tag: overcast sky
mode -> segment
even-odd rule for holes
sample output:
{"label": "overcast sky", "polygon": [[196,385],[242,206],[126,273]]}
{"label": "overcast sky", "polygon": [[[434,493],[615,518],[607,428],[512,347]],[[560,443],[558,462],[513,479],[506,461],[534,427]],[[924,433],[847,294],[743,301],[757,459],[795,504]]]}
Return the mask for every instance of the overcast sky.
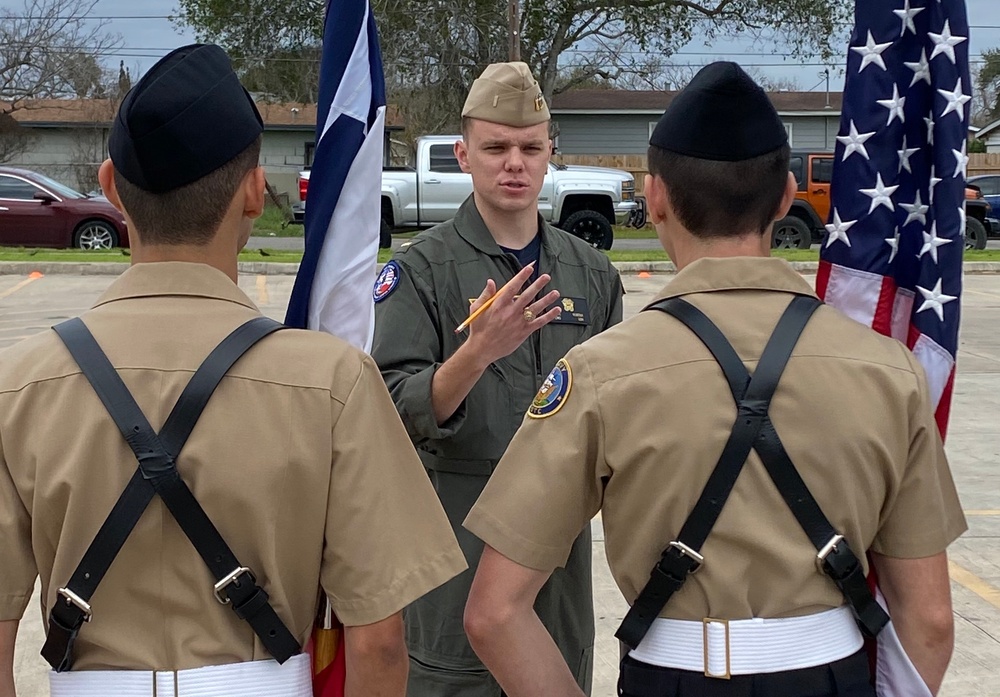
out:
{"label": "overcast sky", "polygon": [[[167,17],[176,11],[176,0],[98,0],[94,12],[94,16],[111,17],[107,28],[123,37],[124,47],[112,62],[116,64],[120,59],[135,72],[142,72],[168,51],[195,39],[193,32],[186,28],[178,29]],[[824,80],[818,74],[824,69],[818,65],[799,66],[793,61],[783,61],[779,55],[753,55],[768,52],[771,47],[729,40],[716,46],[705,46],[703,42],[696,40],[681,50],[680,55],[673,57],[676,63],[704,64],[716,58],[738,61],[745,65],[761,65],[756,71],[773,79],[786,78],[794,79],[800,88],[805,90],[825,88]],[[1000,0],[967,0],[972,27],[970,45],[972,60],[976,59],[983,50],[1000,46]],[[23,7],[23,0],[0,0],[0,7],[15,9]],[[837,90],[842,88],[842,76],[834,75],[831,88]],[[154,17],[149,19],[129,19],[138,15]],[[806,63],[819,63],[816,58]]]}

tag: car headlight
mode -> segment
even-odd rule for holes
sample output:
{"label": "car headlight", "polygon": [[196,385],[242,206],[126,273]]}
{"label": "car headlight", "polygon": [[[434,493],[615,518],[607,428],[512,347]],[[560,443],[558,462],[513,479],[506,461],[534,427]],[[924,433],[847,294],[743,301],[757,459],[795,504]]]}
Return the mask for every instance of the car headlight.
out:
{"label": "car headlight", "polygon": [[623,201],[634,201],[635,197],[635,184],[634,180],[628,180],[622,182],[621,188]]}

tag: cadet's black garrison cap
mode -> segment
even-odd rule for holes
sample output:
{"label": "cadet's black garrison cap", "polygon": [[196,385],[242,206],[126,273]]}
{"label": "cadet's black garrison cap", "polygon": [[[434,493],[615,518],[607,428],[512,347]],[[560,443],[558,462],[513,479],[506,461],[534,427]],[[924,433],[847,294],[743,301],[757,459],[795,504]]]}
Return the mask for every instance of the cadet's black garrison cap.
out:
{"label": "cadet's black garrison cap", "polygon": [[739,65],[729,62],[717,62],[704,67],[673,101],[661,118],[650,139],[650,144],[668,151],[698,159],[733,162],[751,159],[777,150],[788,142],[787,132],[773,105],[764,91]]}
{"label": "cadet's black garrison cap", "polygon": [[117,171],[131,183],[150,193],[165,193],[194,182],[228,163],[253,143],[263,130],[262,119],[250,96],[240,83],[225,52],[216,45],[194,44],[177,49],[156,63],[124,98],[112,127],[109,140],[110,157]]}

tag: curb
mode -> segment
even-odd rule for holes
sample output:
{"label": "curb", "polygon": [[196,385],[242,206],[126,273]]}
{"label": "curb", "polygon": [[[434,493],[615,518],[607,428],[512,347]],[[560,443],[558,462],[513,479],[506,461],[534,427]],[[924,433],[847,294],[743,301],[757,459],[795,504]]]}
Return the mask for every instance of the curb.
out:
{"label": "curb", "polygon": [[[0,275],[27,275],[34,272],[49,275],[117,276],[129,267],[129,263],[105,262],[76,263],[72,262],[47,262],[43,263],[23,262],[0,262]],[[296,263],[254,262],[239,262],[238,267],[239,273],[247,275],[284,276],[295,275],[300,266]],[[615,262],[614,266],[622,273],[674,274],[676,269],[672,262],[654,261],[652,262]],[[985,275],[1000,274],[1000,262],[966,261],[964,265],[964,273],[970,275]],[[819,262],[789,262],[794,270],[803,274],[816,274]]]}

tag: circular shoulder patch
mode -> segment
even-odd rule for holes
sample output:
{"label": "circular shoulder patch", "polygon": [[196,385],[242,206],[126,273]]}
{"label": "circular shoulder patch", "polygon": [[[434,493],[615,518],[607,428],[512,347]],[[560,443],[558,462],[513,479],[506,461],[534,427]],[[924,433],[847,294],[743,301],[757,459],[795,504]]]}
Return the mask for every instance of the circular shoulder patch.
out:
{"label": "circular shoulder patch", "polygon": [[572,386],[572,369],[565,358],[559,360],[544,382],[528,411],[528,416],[537,419],[546,418],[555,414],[562,408],[569,396]]}
{"label": "circular shoulder patch", "polygon": [[394,261],[389,261],[385,265],[376,280],[373,290],[373,299],[376,304],[387,298],[395,289],[399,283],[401,271],[399,265]]}

